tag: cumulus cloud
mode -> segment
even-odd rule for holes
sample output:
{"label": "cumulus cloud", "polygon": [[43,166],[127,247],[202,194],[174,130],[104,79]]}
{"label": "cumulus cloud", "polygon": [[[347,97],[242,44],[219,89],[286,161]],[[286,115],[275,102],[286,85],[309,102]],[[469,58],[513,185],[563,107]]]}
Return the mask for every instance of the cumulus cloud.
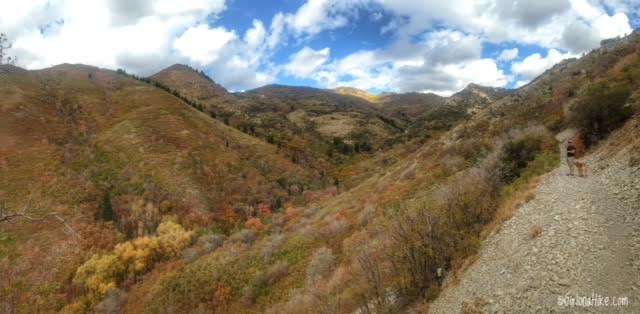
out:
{"label": "cumulus cloud", "polygon": [[[198,25],[200,26],[190,28],[173,42],[173,47],[179,51],[181,55],[186,57],[193,63],[203,66],[210,64],[218,60],[222,49],[227,47],[228,43],[238,38],[233,31],[228,31],[223,27],[219,27],[211,28],[206,25]],[[255,35],[261,30],[254,28],[252,33],[248,34],[247,39],[250,46],[255,44]]]}
{"label": "cumulus cloud", "polygon": [[177,2],[170,0],[101,0],[97,1],[67,0],[53,2],[52,1],[17,1],[4,5],[0,13],[0,28],[10,36],[15,44],[12,53],[19,57],[20,65],[29,68],[41,68],[63,63],[82,63],[111,68],[123,67],[136,74],[149,75],[173,63],[187,63],[200,68],[210,70],[217,81],[230,89],[243,89],[255,87],[276,81],[276,72],[266,67],[270,53],[278,44],[281,31],[278,20],[274,18],[269,33],[261,21],[255,19],[251,28],[242,36],[234,30],[211,24],[226,8],[225,0],[189,0]]}
{"label": "cumulus cloud", "polygon": [[521,25],[528,27],[537,27],[554,16],[565,12],[570,9],[571,6],[568,0],[541,1],[537,0],[521,0],[517,1],[507,0],[496,0],[496,8],[500,16],[504,19],[512,19]]}
{"label": "cumulus cloud", "polygon": [[482,42],[479,37],[472,35],[466,35],[460,32],[446,30],[444,31],[438,31],[430,33],[426,36],[424,51],[425,51],[425,62],[432,64],[446,64],[468,60],[479,58],[482,50]]}
{"label": "cumulus cloud", "polygon": [[518,57],[519,53],[519,49],[517,48],[514,48],[510,49],[504,49],[498,57],[498,60],[503,61],[510,61]]}
{"label": "cumulus cloud", "polygon": [[290,57],[290,61],[284,68],[285,72],[296,77],[303,78],[309,77],[327,61],[330,54],[330,48],[325,48],[321,50],[314,50],[308,47],[305,47]]}
{"label": "cumulus cloud", "polygon": [[566,27],[563,33],[562,38],[563,43],[570,51],[575,52],[580,52],[588,50],[598,46],[599,45],[600,37],[595,30],[588,25],[582,21],[574,21]]}
{"label": "cumulus cloud", "polygon": [[522,61],[513,63],[511,67],[512,72],[521,76],[523,82],[527,82],[541,74],[546,70],[550,68],[557,63],[568,58],[574,57],[574,55],[567,53],[564,54],[555,49],[550,49],[545,57],[542,57],[540,53],[535,53],[527,57]]}
{"label": "cumulus cloud", "polygon": [[[392,33],[396,39],[390,46],[371,51],[360,51],[322,67],[314,72],[311,78],[326,86],[347,85],[368,89],[389,89],[397,91],[429,90],[447,94],[471,81],[496,86],[503,86],[511,80],[519,77],[520,84],[524,84],[559,61],[596,47],[602,39],[623,35],[631,32],[627,16],[623,13],[610,14],[602,4],[581,0],[540,1],[536,0],[486,0],[470,2],[465,0],[435,1],[385,0],[344,1],[341,9],[349,5],[358,9],[365,3],[377,5],[392,16],[391,21],[380,30],[383,34]],[[545,57],[535,53],[520,62],[514,63],[511,69],[514,76],[507,75],[496,66],[496,61],[511,61],[518,57],[518,48],[505,49],[495,60],[481,58],[482,46],[485,42],[499,43],[510,42],[539,46],[549,51]],[[342,16],[336,6],[337,0],[309,1],[303,7],[310,8],[313,4],[317,10],[313,16],[305,19],[310,21],[317,17],[317,27],[294,27],[298,30],[308,29],[307,34],[314,34],[323,30],[343,27],[349,23],[337,17]],[[473,75],[477,69],[485,71],[485,75]],[[570,52],[564,54],[557,49]],[[301,8],[297,15],[305,11]],[[424,39],[417,42],[416,37]]]}
{"label": "cumulus cloud", "polygon": [[482,46],[478,37],[455,31],[442,30],[430,33],[424,36],[419,43],[402,42],[385,49],[359,51],[325,65],[311,77],[317,80],[327,87],[348,86],[371,90],[391,90],[399,92],[419,91],[424,92],[432,92],[444,95],[449,95],[463,88],[473,82],[489,86],[505,86],[508,82],[509,78],[503,71],[499,69],[494,60],[481,58]]}
{"label": "cumulus cloud", "polygon": [[411,91],[430,92],[445,96],[450,95],[462,89],[471,83],[475,83],[486,86],[497,87],[503,87],[509,82],[509,77],[501,70],[497,66],[494,60],[490,59],[478,59],[474,61],[451,64],[440,67],[432,67],[424,66],[418,67],[404,66],[398,69],[400,79],[393,82],[397,90],[405,92]]}
{"label": "cumulus cloud", "polygon": [[[112,68],[121,67],[138,74],[147,75],[173,63],[187,63],[210,71],[213,77],[229,89],[240,90],[274,82],[282,75],[315,80],[322,86],[349,85],[366,89],[400,91],[435,91],[446,95],[473,82],[494,86],[503,86],[511,80],[518,84],[524,84],[559,60],[596,48],[602,39],[624,35],[632,32],[629,17],[640,12],[640,4],[632,0],[567,0],[549,1],[527,0],[449,0],[445,2],[433,0],[307,0],[299,7],[289,12],[277,12],[270,20],[253,20],[249,30],[239,31],[232,26],[219,24],[217,18],[227,7],[226,0],[98,0],[89,2],[81,0],[34,0],[9,2],[0,10],[0,28],[14,40],[13,54],[19,57],[20,65],[30,68],[41,68],[64,62],[83,63]],[[316,40],[324,32],[332,32],[357,25],[357,19],[375,23],[389,22],[380,26],[380,33],[392,39],[376,49],[358,50],[331,60],[329,48],[314,50],[306,46],[317,46]],[[535,45],[547,50],[547,55],[534,54],[511,65],[512,77],[500,69],[519,57],[517,48],[508,47],[493,59],[484,58],[482,53],[486,43]],[[286,64],[273,64],[273,55],[283,52],[284,46],[297,50]]]}

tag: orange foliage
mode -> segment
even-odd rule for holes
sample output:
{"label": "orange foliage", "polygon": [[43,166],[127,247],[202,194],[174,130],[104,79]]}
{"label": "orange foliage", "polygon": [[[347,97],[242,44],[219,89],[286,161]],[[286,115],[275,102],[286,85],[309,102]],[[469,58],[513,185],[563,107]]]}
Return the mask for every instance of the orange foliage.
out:
{"label": "orange foliage", "polygon": [[234,225],[239,219],[239,217],[237,213],[232,206],[227,205],[223,207],[222,207],[219,212],[217,217],[216,217],[218,221],[220,221],[225,228],[232,228]]}
{"label": "orange foliage", "polygon": [[245,223],[245,227],[254,231],[259,231],[263,228],[263,224],[261,220],[259,218],[251,217],[253,218],[249,218]]}
{"label": "orange foliage", "polygon": [[300,216],[302,213],[300,210],[292,207],[290,207],[285,210],[285,221],[289,221],[296,217]]}
{"label": "orange foliage", "polygon": [[216,306],[223,307],[229,303],[232,299],[231,289],[225,286],[220,285],[215,288],[213,298],[214,303]]}

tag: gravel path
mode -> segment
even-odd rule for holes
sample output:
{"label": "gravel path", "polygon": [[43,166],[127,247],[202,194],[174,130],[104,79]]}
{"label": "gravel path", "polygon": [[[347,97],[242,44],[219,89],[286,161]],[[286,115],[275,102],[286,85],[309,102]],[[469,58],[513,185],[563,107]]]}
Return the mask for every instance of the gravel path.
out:
{"label": "gravel path", "polygon": [[[484,243],[476,262],[460,275],[457,284],[449,284],[430,307],[430,313],[583,313],[640,313],[640,170],[629,166],[629,158],[610,159],[596,154],[587,158],[591,173],[588,177],[567,176],[568,169],[565,164],[542,177],[536,192],[536,198],[518,209],[513,218],[506,222],[500,232],[489,237]],[[628,306],[559,306],[559,297],[567,296],[563,301],[579,303],[581,295],[590,299],[594,293],[603,297],[628,297]],[[535,238],[529,237],[529,229],[533,224],[541,226],[542,232]]]}

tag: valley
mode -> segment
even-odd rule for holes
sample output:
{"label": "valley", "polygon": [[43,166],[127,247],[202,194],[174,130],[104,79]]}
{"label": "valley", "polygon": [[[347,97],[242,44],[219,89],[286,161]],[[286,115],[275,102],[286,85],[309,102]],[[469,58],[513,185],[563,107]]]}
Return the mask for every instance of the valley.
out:
{"label": "valley", "polygon": [[[575,272],[561,278],[561,271],[579,262],[582,268],[610,263],[604,258],[609,249],[621,252],[620,243],[573,257],[557,243],[588,240],[586,235],[598,227],[600,245],[617,236],[637,248],[637,217],[630,214],[637,202],[638,116],[640,101],[640,33],[636,31],[575,59],[564,60],[517,90],[470,85],[448,97],[425,93],[370,93],[352,88],[323,89],[272,84],[243,92],[230,92],[199,70],[177,63],[147,78],[82,64],[63,64],[39,70],[27,70],[8,64],[0,65],[0,278],[0,313],[424,313],[552,310],[552,302],[540,308],[525,305],[544,287],[547,299],[556,291],[582,293],[602,283],[622,294],[633,294],[637,285],[635,257],[626,255],[608,265],[587,284]],[[564,142],[571,139],[578,143],[593,172],[588,178],[565,177]],[[629,279],[620,285],[606,278],[608,270],[630,258],[633,265],[614,274]],[[509,291],[506,286],[517,276],[534,276],[547,266],[554,269],[530,282],[519,282]],[[526,236],[531,223],[540,225],[540,235]],[[615,232],[624,224],[624,236]]]}

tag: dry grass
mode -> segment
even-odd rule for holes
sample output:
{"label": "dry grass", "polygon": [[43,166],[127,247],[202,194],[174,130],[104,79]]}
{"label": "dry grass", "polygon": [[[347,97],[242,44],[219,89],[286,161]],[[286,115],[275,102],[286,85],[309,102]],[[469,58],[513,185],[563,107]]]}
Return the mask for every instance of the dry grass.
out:
{"label": "dry grass", "polygon": [[498,232],[501,230],[503,223],[512,218],[517,208],[535,199],[535,189],[539,182],[539,177],[535,177],[530,180],[518,191],[509,197],[504,201],[502,203],[496,212],[494,220],[481,234],[483,238],[487,236],[494,231]]}
{"label": "dry grass", "polygon": [[477,297],[472,301],[463,302],[461,313],[466,314],[479,314],[487,312],[485,310],[484,312],[484,307],[490,303],[485,299],[481,297]]}

